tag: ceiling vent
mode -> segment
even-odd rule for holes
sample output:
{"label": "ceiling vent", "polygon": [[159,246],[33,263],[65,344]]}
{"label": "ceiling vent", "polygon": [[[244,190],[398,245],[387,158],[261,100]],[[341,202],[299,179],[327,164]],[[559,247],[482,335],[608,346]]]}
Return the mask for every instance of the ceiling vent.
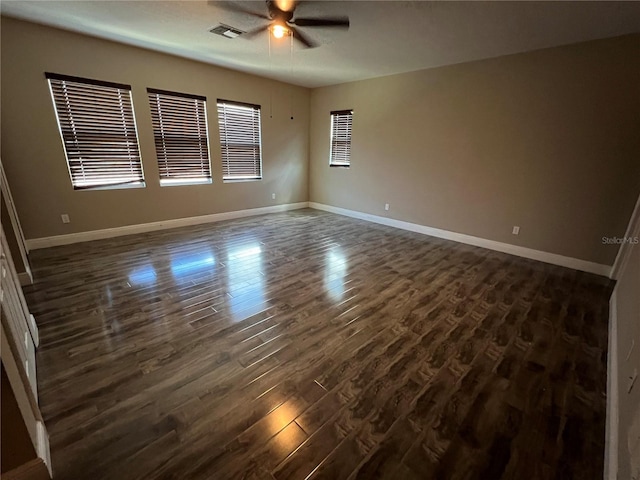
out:
{"label": "ceiling vent", "polygon": [[236,38],[246,32],[244,32],[236,28],[227,25],[221,24],[209,30],[210,32],[227,38]]}

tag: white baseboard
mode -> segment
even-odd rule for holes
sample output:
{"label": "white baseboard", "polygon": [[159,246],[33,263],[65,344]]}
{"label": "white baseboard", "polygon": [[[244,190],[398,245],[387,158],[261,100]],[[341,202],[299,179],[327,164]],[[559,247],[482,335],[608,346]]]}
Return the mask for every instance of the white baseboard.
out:
{"label": "white baseboard", "polygon": [[31,239],[25,241],[30,250],[46,248],[83,242],[154,231],[216,222],[251,216],[294,210],[308,207],[308,202],[300,202],[298,203],[286,204],[242,210],[190,217],[133,225],[97,230],[76,233]]}
{"label": "white baseboard", "polygon": [[431,227],[313,202],[300,202],[295,203],[191,217],[134,225],[26,240],[27,247],[32,250],[121,236],[221,221],[298,209],[309,207],[393,227],[489,249],[604,276],[610,276],[612,267],[583,260],[472,236]]}
{"label": "white baseboard", "polygon": [[37,434],[38,438],[37,453],[38,457],[43,460],[48,471],[50,477],[53,477],[52,471],[52,467],[50,454],[50,450],[49,437],[45,426],[42,421],[37,421]]}
{"label": "white baseboard", "polygon": [[535,260],[609,277],[611,271],[611,266],[537,250],[529,248],[481,238],[422,225],[360,212],[309,201],[309,207],[393,227],[476,246]]}
{"label": "white baseboard", "polygon": [[604,473],[604,480],[616,480],[618,468],[618,441],[619,429],[618,403],[619,399],[618,382],[618,358],[617,325],[617,293],[615,288],[610,300],[609,332],[607,372],[607,393],[606,416],[605,450]]}
{"label": "white baseboard", "polygon": [[29,323],[30,323],[29,327],[32,337],[32,339],[36,348],[39,346],[39,331],[34,317],[32,313],[29,316]]}

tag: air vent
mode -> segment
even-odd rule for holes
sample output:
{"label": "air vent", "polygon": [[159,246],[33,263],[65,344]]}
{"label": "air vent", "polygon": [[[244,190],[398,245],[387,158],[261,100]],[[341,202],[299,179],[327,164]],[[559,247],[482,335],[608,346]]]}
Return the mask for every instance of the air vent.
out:
{"label": "air vent", "polygon": [[244,32],[236,28],[227,25],[221,24],[209,30],[210,32],[227,38],[236,38],[246,32]]}

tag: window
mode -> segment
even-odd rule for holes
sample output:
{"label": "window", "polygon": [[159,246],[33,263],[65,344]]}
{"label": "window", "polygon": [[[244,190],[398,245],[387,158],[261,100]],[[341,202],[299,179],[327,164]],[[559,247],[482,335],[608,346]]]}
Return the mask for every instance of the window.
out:
{"label": "window", "polygon": [[353,115],[353,110],[345,110],[341,111],[331,111],[331,134],[330,157],[330,166],[346,167],[350,167],[352,129]]}
{"label": "window", "polygon": [[153,89],[147,89],[151,110],[153,128],[161,185],[211,183],[211,173],[207,134],[206,109],[206,97],[184,94]]}
{"label": "window", "polygon": [[144,186],[144,180],[133,109],[130,86],[119,84],[46,73],[51,92],[70,175],[74,189],[82,189],[104,187]]}
{"label": "window", "polygon": [[261,155],[260,106],[223,100],[218,99],[217,106],[222,158],[223,180],[249,180],[262,178]]}

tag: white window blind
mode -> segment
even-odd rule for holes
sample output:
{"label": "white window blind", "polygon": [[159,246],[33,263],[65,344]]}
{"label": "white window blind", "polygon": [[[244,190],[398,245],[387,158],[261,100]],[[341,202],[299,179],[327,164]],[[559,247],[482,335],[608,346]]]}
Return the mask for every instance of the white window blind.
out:
{"label": "white window blind", "polygon": [[353,110],[344,110],[340,111],[331,111],[331,134],[330,157],[330,166],[339,166],[346,167],[350,166],[351,152],[352,123],[353,121]]}
{"label": "white window blind", "polygon": [[211,172],[208,146],[206,112],[206,97],[152,89],[147,89],[151,110],[153,128],[161,185],[192,183],[209,183],[211,179]]}
{"label": "white window blind", "polygon": [[222,158],[223,180],[262,179],[261,154],[261,125],[260,106],[218,99],[217,104]]}
{"label": "white window blind", "polygon": [[49,83],[72,184],[75,189],[115,186],[144,186],[144,180],[131,95],[131,87],[127,85],[92,80],[49,73],[44,73]]}

